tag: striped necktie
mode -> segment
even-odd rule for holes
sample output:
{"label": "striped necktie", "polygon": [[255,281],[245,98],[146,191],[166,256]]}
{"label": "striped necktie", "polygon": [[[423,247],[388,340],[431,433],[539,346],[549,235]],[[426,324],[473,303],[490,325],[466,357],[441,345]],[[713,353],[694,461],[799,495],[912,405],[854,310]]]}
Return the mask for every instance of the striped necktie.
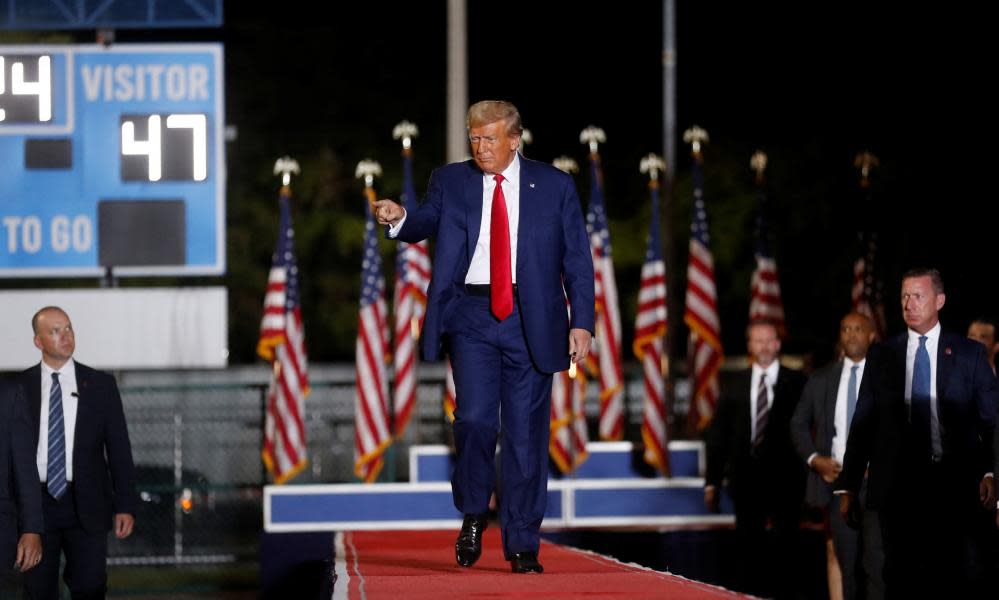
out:
{"label": "striped necktie", "polygon": [[769,407],[768,396],[768,389],[766,383],[766,372],[760,374],[758,389],[756,406],[755,435],[753,441],[753,448],[757,450],[763,441],[765,430],[768,420]]}
{"label": "striped necktie", "polygon": [[52,384],[49,401],[47,484],[47,488],[52,497],[58,500],[65,494],[68,485],[66,475],[66,454],[65,431],[61,388],[58,373],[52,373]]}

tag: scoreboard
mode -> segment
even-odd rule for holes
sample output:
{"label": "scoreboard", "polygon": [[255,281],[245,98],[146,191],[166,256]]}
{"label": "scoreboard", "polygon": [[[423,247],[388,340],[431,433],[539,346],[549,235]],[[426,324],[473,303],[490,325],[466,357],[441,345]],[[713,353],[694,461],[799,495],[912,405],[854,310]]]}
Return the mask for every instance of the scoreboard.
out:
{"label": "scoreboard", "polygon": [[219,275],[225,272],[225,168],[222,46],[218,44],[124,44],[114,45],[0,46],[0,277],[100,276],[110,267],[117,276],[162,275]]}

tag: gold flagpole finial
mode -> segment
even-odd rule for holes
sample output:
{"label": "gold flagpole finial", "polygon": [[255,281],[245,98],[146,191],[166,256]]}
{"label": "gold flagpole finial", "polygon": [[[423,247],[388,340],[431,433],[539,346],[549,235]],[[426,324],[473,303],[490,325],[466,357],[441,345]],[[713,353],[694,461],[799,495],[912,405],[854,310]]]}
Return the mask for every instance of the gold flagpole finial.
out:
{"label": "gold flagpole finial", "polygon": [[418,128],[415,124],[405,120],[403,120],[394,127],[392,134],[394,139],[400,139],[401,141],[404,152],[410,150],[413,138],[418,137],[419,133]]}
{"label": "gold flagpole finial", "polygon": [[382,175],[382,168],[378,162],[368,159],[364,159],[359,162],[355,171],[355,177],[364,180],[365,188],[365,195],[369,203],[369,207],[374,214],[375,193],[373,188],[374,178]]}
{"label": "gold flagpole finial", "polygon": [[290,186],[291,174],[300,175],[300,167],[296,160],[293,159],[288,156],[285,156],[278,159],[275,163],[273,173],[282,176],[282,186]]}
{"label": "gold flagpole finial", "polygon": [[359,179],[363,179],[366,187],[373,187],[374,177],[382,175],[382,168],[378,162],[369,159],[365,159],[358,162],[355,172],[355,177]]}
{"label": "gold flagpole finial", "polygon": [[606,143],[606,136],[604,130],[596,126],[590,125],[580,132],[580,143],[584,144],[588,144],[591,154],[596,154],[600,143]]}
{"label": "gold flagpole finial", "polygon": [[699,158],[702,151],[702,145],[709,142],[709,136],[707,131],[696,125],[695,125],[685,131],[683,135],[683,141],[692,145],[692,155]]}
{"label": "gold flagpole finial", "polygon": [[756,182],[758,185],[762,185],[764,178],[764,173],[767,166],[768,160],[766,153],[761,150],[757,150],[752,156],[749,164],[756,174]]}
{"label": "gold flagpole finial", "polygon": [[650,185],[654,182],[658,182],[660,173],[665,173],[666,169],[666,163],[662,158],[654,153],[650,153],[640,160],[640,172],[649,174],[650,180]]}
{"label": "gold flagpole finial", "polygon": [[562,155],[553,160],[553,166],[569,174],[578,172],[579,168],[578,163],[572,158],[565,155]]}
{"label": "gold flagpole finial", "polygon": [[518,149],[522,154],[526,154],[526,146],[533,143],[533,135],[531,131],[527,128],[523,128],[521,133],[520,140],[520,144]]}

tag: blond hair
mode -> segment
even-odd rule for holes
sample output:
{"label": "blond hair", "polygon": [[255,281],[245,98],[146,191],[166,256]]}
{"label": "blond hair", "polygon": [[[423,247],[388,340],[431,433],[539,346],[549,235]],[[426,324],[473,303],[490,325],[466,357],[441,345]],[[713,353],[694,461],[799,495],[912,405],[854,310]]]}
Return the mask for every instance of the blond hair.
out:
{"label": "blond hair", "polygon": [[505,101],[486,100],[475,103],[469,107],[467,115],[467,128],[482,126],[502,120],[506,122],[506,134],[520,135],[522,131],[521,118],[517,109],[512,103]]}

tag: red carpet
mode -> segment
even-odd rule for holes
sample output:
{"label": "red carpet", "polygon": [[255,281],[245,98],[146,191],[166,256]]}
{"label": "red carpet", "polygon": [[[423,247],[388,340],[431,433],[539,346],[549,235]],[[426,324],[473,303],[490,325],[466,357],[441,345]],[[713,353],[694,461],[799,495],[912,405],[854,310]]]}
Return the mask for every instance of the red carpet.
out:
{"label": "red carpet", "polygon": [[337,535],[337,580],[333,598],[354,600],[405,599],[512,598],[566,599],[585,598],[626,598],[630,600],[665,598],[676,600],[708,598],[745,598],[745,596],[669,574],[619,562],[597,554],[542,542],[539,558],[545,568],[545,574],[511,574],[509,563],[503,559],[499,532],[495,527],[485,530],[483,556],[471,569],[457,567],[454,556],[455,531],[349,532]]}

